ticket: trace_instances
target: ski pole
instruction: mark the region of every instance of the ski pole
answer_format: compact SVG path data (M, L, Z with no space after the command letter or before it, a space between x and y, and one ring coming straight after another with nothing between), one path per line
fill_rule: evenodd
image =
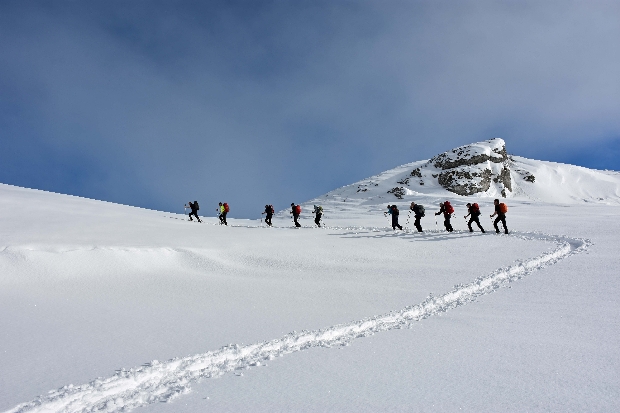
M410 218L411 213L411 209L408 214L408 219L407 217L406 225L404 226L408 227L408 223Z

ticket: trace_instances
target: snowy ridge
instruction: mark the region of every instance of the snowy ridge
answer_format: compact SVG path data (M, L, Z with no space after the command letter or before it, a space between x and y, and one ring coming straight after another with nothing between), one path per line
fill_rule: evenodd
M243 370L255 366L263 366L266 360L314 347L346 346L354 339L371 335L378 332L409 327L415 322L476 300L476 298L493 292L534 271L556 263L563 259L587 249L591 244L590 240L536 233L515 233L511 235L527 240L541 240L554 243L558 247L551 251L508 267L498 269L488 275L479 277L468 284L457 285L450 291L440 296L430 295L424 302L394 312L312 331L292 332L281 338L245 346L232 344L210 352L164 362L154 361L128 370L122 369L109 378L99 378L83 385L68 385L11 409L6 413L31 412L68 412L123 411L157 402L167 402L190 391L191 384L199 379L219 376L227 372ZM376 231L373 227L365 230Z
M328 201L347 202L360 199L366 205L374 205L402 200L407 203L418 200L422 197L435 199L446 198L467 202L474 198L478 200L497 198L513 198L563 204L596 203L614 205L620 204L620 173L612 171L600 171L572 165L546 161L534 160L507 154L504 140L498 138L462 146L437 155L430 159L408 163L330 192L313 200L315 204Z

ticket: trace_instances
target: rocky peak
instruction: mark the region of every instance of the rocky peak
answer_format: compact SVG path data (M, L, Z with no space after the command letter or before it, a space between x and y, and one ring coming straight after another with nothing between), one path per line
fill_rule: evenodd
M457 194L466 196L489 191L493 182L496 184L498 192L504 197L513 190L509 165L509 159L503 139L496 138L491 140L461 146L433 157L429 163L442 171L438 175L438 183L446 189Z
M505 143L503 139L497 138L458 147L435 156L423 164L417 164L415 168L406 174L400 175L394 182L399 185L387 191L398 198L402 199L415 188L434 186L438 185L447 190L459 195L468 196L476 194L487 196L495 196L509 197L513 192L513 177L530 183L534 183L534 177L531 173L514 168L511 170L513 163L507 152Z
M430 163L437 168L444 170L452 169L463 166L470 166L482 164L487 162L500 163L505 163L508 159L504 140L499 138L467 145L456 148L438 155L430 159Z

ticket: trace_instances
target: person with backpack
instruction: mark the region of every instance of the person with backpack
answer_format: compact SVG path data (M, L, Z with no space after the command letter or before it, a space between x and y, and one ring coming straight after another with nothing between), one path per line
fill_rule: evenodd
M446 202L440 203L440 209L435 215L439 215L443 213L444 217L444 225L446 229L448 232L452 232L453 228L450 222L451 216L451 215L454 211L454 209L451 205L449 201L444 201Z
M322 206L320 206L314 205L314 209L313 213L315 214L315 218L314 222L320 229L321 225L320 223L323 212L323 210Z
M396 205L388 205L388 210L384 215L388 214L389 213L391 215L392 219L392 226L393 230L395 230L397 226L401 231L403 226L399 225L398 219L399 215L399 211Z
M300 205L296 205L293 203L291 203L291 214L293 215L294 223L296 227L301 227L301 223L300 225L298 221L301 211L301 209Z
M216 210L218 213L218 217L220 221L220 225L223 224L223 216L224 208L222 202L219 202L218 207Z
M425 207L419 204L415 204L415 202L412 202L410 206L410 210L414 213L415 221L414 220L414 225L418 232L423 232L420 222L421 218L425 216Z
M192 202L190 200L186 206L185 204L185 208L190 208L191 212L189 214L189 221L193 221L192 216L192 215L196 217L197 221L200 223L202 222L198 215L197 211L199 210L199 205L197 201Z
M489 217L493 218L496 214L497 216L494 222L494 226L497 233L501 232L500 231L497 224L501 221L503 225L505 234L509 233L506 222L506 215L508 208L505 203L500 203L499 199L495 199L494 202L495 208L495 212Z
M479 207L480 206L476 203L472 204L467 202L468 214L464 217L466 220L469 215L470 219L467 224L470 232L473 232L472 225L475 222L480 229L482 233L485 233L485 231L482 227L479 220L479 217L481 213Z
M265 205L265 210L261 215L266 213L265 222L268 226L272 226L272 217L274 213L274 209L272 205Z
M219 213L220 224L228 225L227 224L226 216L229 211L229 207L227 203L222 203L220 202L217 210Z

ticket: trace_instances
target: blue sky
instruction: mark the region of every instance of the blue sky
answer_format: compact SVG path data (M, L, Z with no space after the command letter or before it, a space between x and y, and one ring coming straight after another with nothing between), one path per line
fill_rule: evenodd
M620 169L620 3L589 1L499 2L470 1L88 1L0 1L0 182L179 213L187 200L200 200L202 214L210 214L219 200L230 202L232 216L257 217L267 202L280 209L404 163L425 159L456 146L497 137L505 138L510 154L604 169Z

